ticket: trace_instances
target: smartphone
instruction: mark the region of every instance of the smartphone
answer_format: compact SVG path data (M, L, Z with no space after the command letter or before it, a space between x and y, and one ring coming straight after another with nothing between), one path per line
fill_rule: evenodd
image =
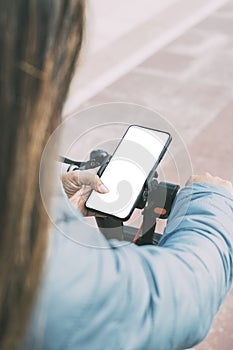
M120 142L109 161L101 167L98 173L102 181L108 189L108 193L102 194L92 191L86 202L86 208L93 211L120 219L124 221L129 219L136 205L144 187L144 185L149 176L153 173L164 155L171 140L170 133L136 125L131 125L124 134Z

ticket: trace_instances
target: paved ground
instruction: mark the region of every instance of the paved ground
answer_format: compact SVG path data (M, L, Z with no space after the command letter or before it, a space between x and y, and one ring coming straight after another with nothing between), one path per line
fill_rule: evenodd
M188 31L177 40L138 66L129 73L107 88L83 105L88 106L99 103L116 101L133 102L156 109L168 118L188 142L195 137L205 125L216 117L231 100L233 95L233 24L233 1L230 1L223 7L201 23Z
M95 53L99 50L104 48L141 24L151 18L151 16L160 13L165 8L169 6L177 0L145 0L141 1L129 0L98 0L100 1L92 0L88 0L87 5L88 18L86 24L88 28L88 46L91 52Z
M173 41L190 28L198 23L228 1L226 0L159 0L155 1L151 0L141 0L137 1L133 0L121 0L117 1L111 0L102 0L98 2L91 0L89 3L87 21L87 37L85 41L84 48L80 60L77 73L72 82L69 95L63 112L64 116L75 112L82 103L91 98L118 79L130 72L149 57L169 43Z
M188 31L178 39L147 60L83 105L88 106L98 103L117 101L132 102L154 108L167 117L176 127L187 143L195 172L208 170L213 173L227 178L233 181L233 163L232 159L233 153L233 1L229 1L225 5L196 26ZM233 350L233 293L232 291L218 314L208 338L194 349L203 350Z

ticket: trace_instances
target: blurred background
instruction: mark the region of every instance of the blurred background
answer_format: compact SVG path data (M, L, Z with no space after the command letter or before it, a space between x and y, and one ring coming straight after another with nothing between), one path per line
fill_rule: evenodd
M136 103L156 110L174 125L186 144L190 154L194 173L206 171L233 181L233 60L233 0L97 0L88 0L87 5L87 23L86 38L83 53L73 80L63 114L65 118L87 107L108 102L125 102ZM194 349L198 350L233 350L233 293L231 293L222 307L206 340Z

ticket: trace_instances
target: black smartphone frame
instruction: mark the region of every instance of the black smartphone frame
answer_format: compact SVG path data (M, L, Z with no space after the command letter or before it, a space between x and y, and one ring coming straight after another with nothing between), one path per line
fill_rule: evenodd
M88 207L86 204L92 192L92 190L86 201L85 206L86 209L93 212L120 220L124 222L125 221L129 220L132 214L135 209L138 202L148 180L148 179L152 176L150 175L155 173L157 167L161 161L165 154L172 140L171 134L169 132L144 126L139 125L135 124L131 124L127 129L123 135L119 143L111 156L106 163L103 164L98 171L97 174L100 178L104 172L118 148L123 141L125 136L130 128L133 127L137 127L142 128L148 130L155 131L160 133L164 133L168 135L168 139L161 153L148 175L143 185L141 190L138 195L131 210L127 217L123 218L121 218L112 214L102 212L92 208Z

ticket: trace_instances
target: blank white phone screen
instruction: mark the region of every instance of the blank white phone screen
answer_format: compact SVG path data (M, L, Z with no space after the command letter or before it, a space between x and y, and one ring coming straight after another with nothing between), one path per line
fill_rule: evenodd
M109 190L109 192L103 195L93 191L87 201L86 205L89 209L93 209L103 213L109 214L122 219L127 218L132 210L146 180L150 172L159 158L169 138L169 134L164 132L145 128L138 126L130 126L113 155L109 163L101 176L101 180Z

